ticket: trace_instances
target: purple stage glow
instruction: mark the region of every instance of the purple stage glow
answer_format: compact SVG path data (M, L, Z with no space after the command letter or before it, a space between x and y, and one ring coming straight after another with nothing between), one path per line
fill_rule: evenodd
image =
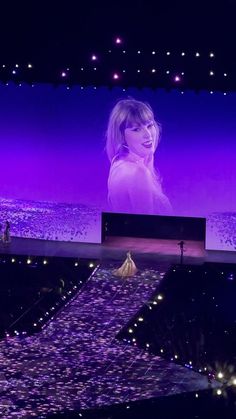
M234 192L236 175L235 155L236 149L235 135L236 129L235 106L236 94L228 95L202 93L198 95L189 92L182 95L178 92L167 93L161 90L155 92L148 89L141 91L130 89L125 92L118 88L111 91L107 89L77 88L66 90L65 86L55 89L46 85L38 85L34 87L9 85L0 87L0 137L1 141L0 190L0 212L1 222L8 218L12 223L12 233L18 236L47 238L93 242L100 242L100 224L101 212L111 210L107 200L108 189L107 184L110 166L105 150L105 136L110 112L119 99L125 99L129 96L141 101L150 103L156 119L162 128L161 139L155 154L155 167L158 171L161 181L162 192L170 201L173 216L207 217L207 249L236 250L236 228L233 221L236 216L236 196ZM41 227L42 213L51 215L44 219L45 232L37 235ZM160 208L153 212L163 216L166 212ZM146 139L146 149L150 147ZM52 224L55 231L55 235L52 231Z

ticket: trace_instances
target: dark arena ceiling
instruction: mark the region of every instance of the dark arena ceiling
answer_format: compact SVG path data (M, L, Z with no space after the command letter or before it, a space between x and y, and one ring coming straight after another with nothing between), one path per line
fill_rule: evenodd
M171 88L228 92L236 90L236 53L235 49L236 31L236 0L160 1L141 0L129 1L117 0L103 1L38 1L12 1L1 4L0 19L0 80L3 84L12 81L16 83L30 83L45 82L55 84L98 86L131 86L173 89Z

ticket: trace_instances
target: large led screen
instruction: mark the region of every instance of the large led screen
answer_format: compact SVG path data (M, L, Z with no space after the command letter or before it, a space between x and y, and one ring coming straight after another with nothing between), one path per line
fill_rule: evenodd
M235 190L236 168L235 160L236 150L236 94L200 93L142 89L126 89L88 88L74 87L68 90L65 85L57 88L47 85L21 86L11 85L0 87L0 138L1 142L0 157L0 224L10 220L12 235L44 239L99 243L101 239L101 211L107 211L178 216L207 217L206 248L211 249L236 250L236 195Z

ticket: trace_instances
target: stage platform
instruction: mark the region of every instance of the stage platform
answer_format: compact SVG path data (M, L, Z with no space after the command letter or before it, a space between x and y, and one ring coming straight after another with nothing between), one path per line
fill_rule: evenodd
M17 238L13 238L9 245L0 245L1 254L36 256L56 256L98 259L100 264L91 277L71 301L65 305L40 333L26 337L15 337L3 339L0 343L0 377L2 388L0 396L0 416L10 418L47 417L65 412L81 414L86 418L91 410L123 405L127 409L133 403L164 398L171 398L183 394L188 394L195 398L203 392L220 390L222 384L214 379L209 380L208 376L149 352L148 347L141 349L134 341L127 343L117 340L118 333L132 319L139 323L139 311L145 305L152 305L158 296L159 289L166 273L172 264L178 264L180 259L180 249L177 240L164 240L110 237L101 244L94 244L63 242L55 242ZM203 242L185 241L184 263L197 265L207 262L235 263L235 253L205 251ZM135 276L127 279L114 277L113 271L124 259L127 250L131 251L139 270Z
M122 260L129 249L135 257L140 260L149 262L154 260L167 261L170 263L178 263L180 260L180 249L177 240L169 240L145 238L123 237L109 237L101 244L50 241L34 239L22 238L13 237L10 245L4 245L0 241L0 253L51 256L56 256L73 257L98 259L102 261L107 260ZM184 254L183 261L187 264L197 264L207 262L232 263L236 263L236 252L209 250L204 250L204 243L200 241L194 241L186 240L184 246Z

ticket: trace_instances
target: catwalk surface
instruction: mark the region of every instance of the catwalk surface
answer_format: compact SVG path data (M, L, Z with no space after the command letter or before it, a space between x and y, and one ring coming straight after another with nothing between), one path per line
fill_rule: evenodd
M118 332L137 312L141 306L154 297L165 272L152 269L142 269L133 277L125 280L113 276L112 272L116 264L107 264L96 271L78 294L50 323L42 332L31 337L20 338L16 337L4 340L0 344L0 378L1 382L0 411L1 417L44 417L48 414L66 410L86 409L144 399L206 389L210 386L207 377L191 370L153 355L132 345L128 345L115 339ZM212 386L219 386L215 381Z

